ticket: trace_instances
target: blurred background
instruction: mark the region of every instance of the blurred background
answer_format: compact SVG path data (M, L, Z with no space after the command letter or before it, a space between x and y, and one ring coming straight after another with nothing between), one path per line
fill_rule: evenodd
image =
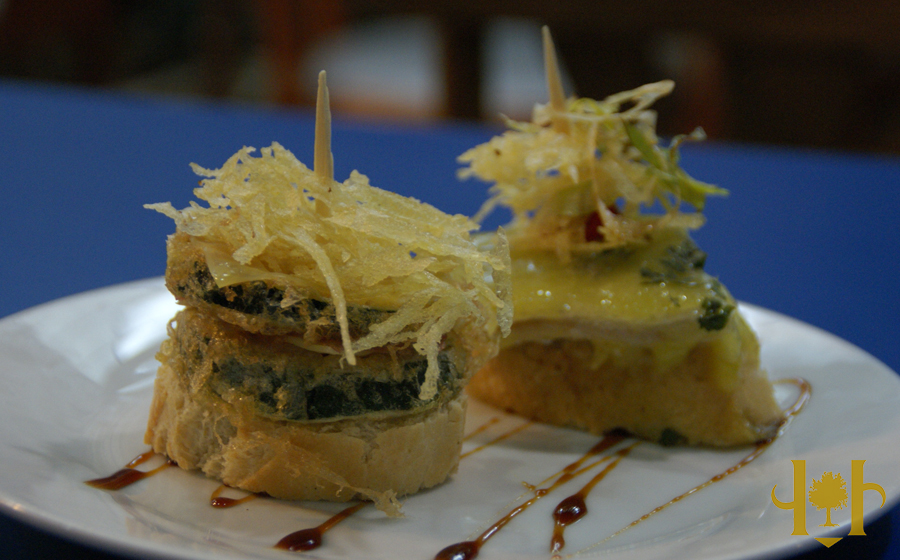
M0 77L140 93L292 107L311 106L318 70L328 70L333 110L347 116L385 120L433 122L447 119L497 122L500 113L526 120L535 101L546 101L539 26L549 24L560 54L568 93L597 98L664 78L676 80L675 93L658 104L661 133L669 135L702 126L712 139L894 154L900 153L900 3L895 0L827 1L763 0L751 3L707 0L658 1L644 0L393 1L337 0L0 0Z

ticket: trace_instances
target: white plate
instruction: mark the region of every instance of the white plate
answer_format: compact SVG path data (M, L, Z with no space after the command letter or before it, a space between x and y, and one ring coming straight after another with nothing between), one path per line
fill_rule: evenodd
M232 509L214 509L207 502L218 483L173 467L119 492L90 489L83 481L114 472L148 447L141 442L155 373L154 353L177 306L158 278L89 292L35 308L0 320L0 501L8 513L49 530L111 551L176 558L286 557L271 545L292 531L320 524L343 505L254 499ZM900 493L900 377L863 351L813 327L756 307L742 308L762 339L764 363L773 379L803 377L812 383L813 398L777 441L755 462L598 546L594 545L649 511L732 466L749 452L665 448L641 443L588 496L589 515L566 530L565 554L614 558L735 558L792 554L817 543L811 538L825 535L824 511L807 506L808 537L792 536L792 512L774 507L770 492L777 483L779 500L790 500L793 477L791 460L806 460L807 478L820 478L825 471L840 472L850 489L850 459L865 459L865 481L882 485L888 498L882 510L877 492L865 492L866 521L891 507ZM473 538L529 495L521 482L536 484L582 456L598 439L575 431L533 425L462 460L458 473L447 484L404 500L404 519L390 519L368 507L326 533L323 546L308 555L317 558L430 558L447 545ZM546 558L552 527L551 513L561 499L577 491L600 467L556 490L519 515L482 547L479 559ZM464 443L465 452L523 423L473 401L468 421L470 430L499 418L489 429ZM832 510L832 520L841 525L830 534L843 537L849 530L850 506ZM786 404L794 397L782 386L778 395Z

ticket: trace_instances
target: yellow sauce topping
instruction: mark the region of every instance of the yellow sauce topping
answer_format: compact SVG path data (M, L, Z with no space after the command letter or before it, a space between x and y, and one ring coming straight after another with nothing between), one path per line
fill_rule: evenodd
M535 319L585 319L650 324L678 321L692 317L700 318L704 312L704 302L715 298L733 306L733 301L718 281L698 268L689 267L681 274L671 268L683 264L677 252L680 247L693 246L686 234L679 230L666 230L650 243L606 251L576 255L567 263L560 262L555 254L544 251L512 251L513 302L517 322Z

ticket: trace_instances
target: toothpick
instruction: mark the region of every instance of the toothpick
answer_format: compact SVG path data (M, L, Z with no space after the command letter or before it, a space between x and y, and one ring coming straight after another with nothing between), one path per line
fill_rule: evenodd
M542 29L545 70L548 88L550 106L554 114L551 118L553 129L558 132L566 132L568 129L568 122L557 114L566 112L566 100L561 80L555 48L552 39L549 28L545 25Z
M315 173L321 180L330 182L334 180L333 158L331 150L331 117L329 95L326 80L326 74L324 70L318 74L318 91L317 95L313 169Z

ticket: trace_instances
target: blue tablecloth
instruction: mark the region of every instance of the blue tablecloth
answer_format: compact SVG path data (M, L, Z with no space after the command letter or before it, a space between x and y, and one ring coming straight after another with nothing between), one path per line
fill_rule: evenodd
M57 298L95 288L163 274L165 263L164 239L172 230L172 221L141 207L146 202L170 201L177 207L186 206L197 180L187 163L216 168L242 146L266 147L275 140L294 152L301 161L312 162L313 119L311 112L157 99L0 81L0 123L2 215L0 222L0 317ZM900 233L894 213L900 208L900 159L769 147L728 145L709 142L683 148L683 166L695 177L729 189L729 198L709 200L706 212L708 223L694 237L710 255L706 266L740 299L795 317L831 332L863 348L897 371L900 367L896 320L900 313ZM369 176L373 185L415 197L453 213L474 214L485 196L485 184L457 181L455 157L498 131L488 127L460 124L406 126L344 121L337 115L333 135L336 177L343 180L353 168ZM101 558L105 554L29 527L5 515L0 516L0 554L20 558ZM891 536L900 529L900 509L896 508L866 528L868 536L832 549L819 549L808 555L817 558L851 555L868 558L897 557L900 547ZM506 219L501 212L486 225L490 228Z

